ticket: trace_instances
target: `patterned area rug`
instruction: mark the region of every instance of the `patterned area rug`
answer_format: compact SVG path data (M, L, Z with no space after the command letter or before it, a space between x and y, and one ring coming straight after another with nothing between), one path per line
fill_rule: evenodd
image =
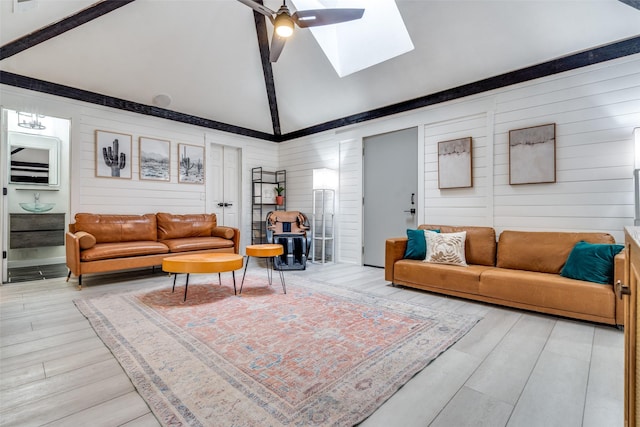
M234 296L231 278L218 285L217 278L208 284L205 276L196 276L202 280L190 285L187 300L183 302L183 286L172 293L170 283L165 287L147 291L75 300L75 303L119 361L140 393L164 426L238 426L353 425L366 418L414 375L469 331L480 318L473 316L439 312L425 307L365 295L333 286L312 284L298 277L288 277L287 294L283 294L276 275L273 288L265 285L266 277L248 274L241 296Z

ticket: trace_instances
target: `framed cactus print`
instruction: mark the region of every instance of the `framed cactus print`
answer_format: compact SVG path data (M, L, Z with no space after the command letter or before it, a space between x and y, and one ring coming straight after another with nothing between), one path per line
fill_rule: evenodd
M180 183L185 183L204 184L204 176L205 172L204 165L204 147L185 144L178 144L178 164L179 168L178 181Z
M95 130L96 152L96 177L103 177L127 179L131 179L132 175L132 136L127 134L118 133L107 131Z
M139 137L139 176L141 180L147 180L170 181L170 141L144 137Z

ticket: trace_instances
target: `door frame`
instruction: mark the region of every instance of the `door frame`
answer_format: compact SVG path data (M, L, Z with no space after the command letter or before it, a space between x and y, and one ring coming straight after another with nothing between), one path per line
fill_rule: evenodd
M418 123L409 121L397 127L390 128L384 127L376 131L370 131L363 135L359 139L360 151L364 152L364 140L368 137L405 130L411 128L417 128L417 175L418 181L416 199L416 224L419 225L424 223L425 202L424 198L425 192L425 181L424 177L425 173L425 125L421 122ZM364 154L360 158L360 171L361 175L360 198L362 201L360 213L360 234L361 250L359 254L359 264L364 266L364 218L365 214L364 209ZM399 238L404 236L395 236Z

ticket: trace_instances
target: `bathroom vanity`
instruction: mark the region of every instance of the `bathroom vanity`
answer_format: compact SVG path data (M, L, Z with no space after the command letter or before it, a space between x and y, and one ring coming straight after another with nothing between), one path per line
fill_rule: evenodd
M65 233L65 213L10 213L10 249L31 248L51 246L63 246Z

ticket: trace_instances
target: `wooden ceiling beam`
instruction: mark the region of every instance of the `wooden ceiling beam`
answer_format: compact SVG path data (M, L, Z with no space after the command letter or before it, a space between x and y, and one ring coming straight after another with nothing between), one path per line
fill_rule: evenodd
M254 11L254 17L259 48L266 89L274 136L281 136L281 130L274 79L272 65L269 58L270 54L269 42L266 23L266 17L258 12ZM263 0L256 0L256 3L263 4Z
M10 42L0 47L0 60L5 59L77 27L113 11L136 0L104 0L63 19Z

